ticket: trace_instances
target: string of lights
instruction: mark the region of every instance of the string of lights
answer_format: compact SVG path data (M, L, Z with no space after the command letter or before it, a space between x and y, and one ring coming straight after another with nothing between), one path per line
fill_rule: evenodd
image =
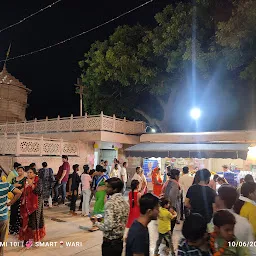
M19 21L6 27L2 29L0 29L0 33L2 33L2 32L14 27L15 26L20 24L26 21L34 16L35 16L40 13L46 10L47 9L48 9L62 1L63 0L58 0L54 2L53 3L48 5L49 6L46 6L39 10L34 13L30 14L29 16L25 17Z
M1 60L0 62L3 62L12 60L24 57L38 53L52 48L63 44L81 36L98 29L110 23L139 9L153 2L155 0L150 0L130 10L125 12L120 15L113 18L103 23L85 31L73 36L54 44L44 47L40 49L36 50L23 54L19 55L14 57L8 58L5 60Z

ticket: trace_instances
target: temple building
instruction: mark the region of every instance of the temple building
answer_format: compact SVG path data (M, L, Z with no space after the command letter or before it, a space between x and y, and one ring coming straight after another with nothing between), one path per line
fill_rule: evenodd
M5 64L0 74L0 121L1 123L5 122L24 121L26 112L27 104L27 97L31 90L29 89L21 82L9 73L8 72Z
M154 133L148 135L145 122L140 121L121 119L115 116L107 116L102 112L98 115L92 115L61 117L29 120L25 119L27 103L27 97L30 92L21 82L10 74L4 66L0 76L0 167L7 172L11 170L14 162L18 162L27 167L33 161L39 169L44 161L51 167L56 174L62 162L61 155L68 155L70 164L80 164L80 174L85 163L92 169L103 160L107 160L109 164L109 169L113 168L113 159L117 157L121 164L128 161L128 181L132 178L137 166L142 166L146 177L150 183L152 170L158 166L163 173L167 165L180 169L187 165L193 171L197 168L207 168L215 174L222 170L222 165L228 165L229 169L237 172L242 178L249 173L256 179L256 130L189 133Z

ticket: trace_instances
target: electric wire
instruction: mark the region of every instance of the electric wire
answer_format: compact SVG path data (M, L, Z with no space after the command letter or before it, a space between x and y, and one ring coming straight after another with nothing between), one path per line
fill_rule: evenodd
M34 13L30 14L30 15L25 17L19 21L8 26L2 29L0 29L0 33L2 33L2 32L14 27L26 21L34 16L35 16L40 13L46 10L47 9L48 9L62 1L63 0L58 0L54 2L53 3L48 5L49 6L46 6L39 10Z
M52 48L63 44L88 33L98 29L108 24L121 18L153 2L155 0L150 0L140 5L113 18L92 28L73 36L63 40L59 42L30 52L6 59L7 60L1 60L0 62L8 61L17 59L32 55Z

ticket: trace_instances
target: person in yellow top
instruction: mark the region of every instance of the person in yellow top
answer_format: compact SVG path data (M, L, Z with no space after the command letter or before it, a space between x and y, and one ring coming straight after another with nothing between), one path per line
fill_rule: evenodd
M13 199L14 195L12 192L8 192L8 196L7 196L9 201L11 201ZM7 178L4 176L2 176L1 179L2 182L7 182Z
M247 182L242 185L241 190L241 195L236 203L234 207L234 211L247 219L252 226L255 239L256 241L256 183L252 182Z
M159 248L162 241L164 239L166 243L168 253L170 251L171 251L171 255L175 255L172 239L171 228L171 220L175 218L177 214L173 209L169 210L170 208L170 203L167 199L162 199L160 203L159 213L158 218L158 230L159 236L157 242L156 241L156 246L154 254L155 256L160 255L159 252Z
M17 169L20 165L21 167L21 164L16 162L15 162L13 168L14 168L13 171L11 171L8 175L6 182L11 183L13 179L14 178L18 176Z

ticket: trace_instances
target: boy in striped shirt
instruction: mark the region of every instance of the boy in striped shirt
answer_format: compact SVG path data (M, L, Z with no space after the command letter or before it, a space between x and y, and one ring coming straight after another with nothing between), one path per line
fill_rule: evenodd
M0 242L3 243L5 238L6 232L6 230L8 226L8 206L10 206L16 202L18 200L22 193L19 189L16 188L12 185L7 182L2 182L2 179L0 182ZM14 195L13 199L8 203L7 201L8 199L8 192L12 192ZM1 245L0 250L0 256L4 255L3 254L3 248Z

